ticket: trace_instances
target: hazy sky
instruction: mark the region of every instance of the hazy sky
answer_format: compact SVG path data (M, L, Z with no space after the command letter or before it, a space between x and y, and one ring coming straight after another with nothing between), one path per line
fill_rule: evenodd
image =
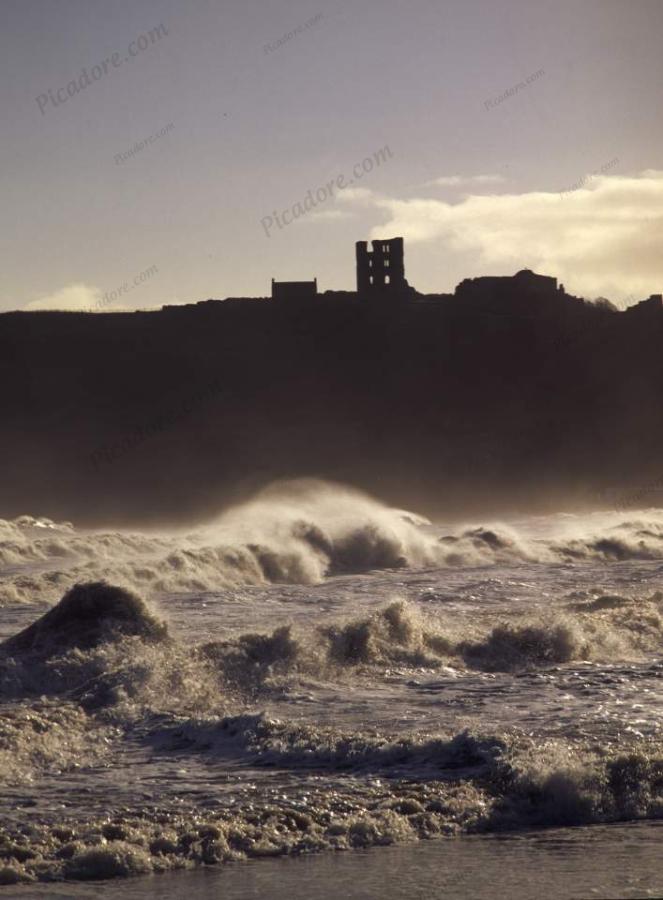
M224 0L0 0L0 310L36 305L111 308L269 294L271 277L303 280L317 275L319 288L354 288L354 241L377 236L405 236L407 278L421 291L447 291L465 276L512 273L523 265L561 278L570 292L625 300L663 291L663 2L659 0L482 0L336 0ZM313 206L304 199L341 177L344 186Z

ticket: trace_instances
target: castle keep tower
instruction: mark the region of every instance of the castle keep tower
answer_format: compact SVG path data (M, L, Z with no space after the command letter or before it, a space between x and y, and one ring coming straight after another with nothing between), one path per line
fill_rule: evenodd
M388 239L372 240L372 251L367 250L367 241L357 241L356 246L357 290L359 295L368 296L386 293L401 294L407 290L408 285L404 275L404 243L402 237Z

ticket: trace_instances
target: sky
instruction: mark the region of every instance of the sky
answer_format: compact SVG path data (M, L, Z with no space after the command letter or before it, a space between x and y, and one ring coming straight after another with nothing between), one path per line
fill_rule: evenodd
M592 298L604 295L624 306L663 290L663 2L651 0L269 0L0 0L0 309L72 308L106 312L235 296L266 296L272 279L318 279L319 290L355 288L354 241L403 235L407 277L422 292L450 292L463 277L510 274L524 267L560 278L570 293Z

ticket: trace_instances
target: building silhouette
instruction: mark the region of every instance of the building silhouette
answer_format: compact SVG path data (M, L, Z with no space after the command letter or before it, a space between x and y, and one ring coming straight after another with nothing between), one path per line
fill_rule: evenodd
M356 241L356 277L357 285L355 297L362 299L404 299L417 292L409 286L404 273L404 241L401 237L371 241L372 249L368 250L368 241ZM275 301L292 305L306 304L318 297L317 278L312 281L277 281L272 277L271 298ZM335 293L327 291L326 294Z
M280 302L297 303L305 303L317 297L317 277L310 281L278 282L272 277L272 299Z
M370 241L356 241L356 291L325 290L322 294L318 292L317 277L309 281L278 281L272 277L271 298L282 308L288 308L298 313L314 304L319 309L331 303L364 305L367 301L376 308L399 309L405 304L418 307L437 305L446 309L456 308L465 312L507 316L566 316L569 312L586 305L586 301L567 293L564 286L554 277L539 274L525 268L512 275L470 277L463 279L451 294L420 293L407 282L404 269L404 237L377 239ZM663 295L656 294L627 309L629 316L657 316L663 312ZM241 302L241 298L234 298L234 302Z
M367 241L356 241L356 260L357 294L365 296L388 293L395 294L401 294L407 290L408 286L404 273L404 242L402 237L387 239L372 240L372 250L368 250Z
M481 276L473 278L466 278L458 284L455 290L456 296L465 297L470 297L474 295L500 295L517 293L541 297L554 297L559 293L565 293L563 285L558 286L557 279L553 277L540 275L528 269L524 269L511 276Z
M648 316L659 316L663 309L663 295L659 294L652 294L648 298L643 300L638 303L631 306L624 311L632 317L635 316L639 317Z

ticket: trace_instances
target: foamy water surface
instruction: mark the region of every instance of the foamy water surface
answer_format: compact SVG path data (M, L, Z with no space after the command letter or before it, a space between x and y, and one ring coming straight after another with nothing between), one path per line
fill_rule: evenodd
M166 880L192 878L203 897L209 866L224 880L224 895L276 871L290 889L270 896L295 896L299 861L274 869L278 857L370 848L377 879L382 866L406 870L411 859L425 892L426 867L442 867L456 896L486 896L482 879L503 852L515 860L525 847L572 847L567 856L591 888L590 855L613 860L616 829L638 848L654 870L652 844L663 809L663 745L660 741L663 619L663 515L653 510L445 526L428 522L337 486L306 482L273 488L214 522L185 534L93 533L31 517L0 524L0 639L9 639L0 652L0 777L3 783L0 881L23 897L94 878L149 875L132 889L150 897L153 873L193 869ZM320 883L357 881L352 857L329 854L305 865ZM15 639L77 583L103 581L121 587L79 589L36 629ZM462 887L472 854L486 862L474 868L474 892ZM635 879L619 896L651 886ZM391 897L402 897L394 876Z

